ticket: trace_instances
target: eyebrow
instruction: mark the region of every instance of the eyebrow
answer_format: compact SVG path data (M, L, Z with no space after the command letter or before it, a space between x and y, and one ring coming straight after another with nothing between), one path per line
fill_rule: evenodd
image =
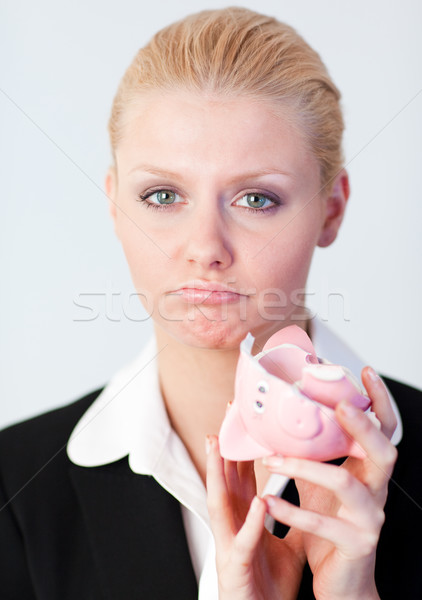
M141 171L150 173L155 175L167 177L181 177L176 173L171 171L160 169L151 165L143 164L145 165L140 165L135 167L128 171L127 176L137 171Z
M291 173L275 168L268 168L264 169L261 169L251 172L240 173L234 176L228 183L234 183L240 180L254 179L266 175L280 175L295 179L295 176ZM158 168L152 165L144 164L135 167L128 171L127 176L137 171L140 171L167 178L180 179L181 177L180 173L175 172Z

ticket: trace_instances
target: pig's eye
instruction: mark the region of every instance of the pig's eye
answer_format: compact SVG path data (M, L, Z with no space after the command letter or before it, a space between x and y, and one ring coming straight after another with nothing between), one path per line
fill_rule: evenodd
M257 387L259 392L264 393L268 392L269 387L267 382L264 380L258 382Z
M255 400L254 405L254 411L258 414L262 414L265 410L265 406L263 402L259 400Z

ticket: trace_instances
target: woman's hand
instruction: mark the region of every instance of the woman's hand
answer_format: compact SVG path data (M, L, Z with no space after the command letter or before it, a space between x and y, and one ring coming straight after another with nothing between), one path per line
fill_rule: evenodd
M267 506L265 501L256 496L256 482L253 462L242 462L238 463L222 459L219 452L218 439L214 436L210 436L206 439L208 443L207 476L208 507L216 548L216 560L219 588L219 600L288 600L296 598L305 561L300 532L291 529L285 539L279 539L272 535L265 529L264 524Z
M363 382L372 401L372 408L381 423L381 430L362 412L348 403L340 402L336 409L336 417L348 434L359 443L366 453L365 459L348 458L340 467L301 459L272 457L263 461L270 471L280 473L295 479L300 498L300 509L283 500L273 497L266 498L270 513L274 518L303 532L304 547L310 567L314 575L314 593L317 599L366 599L378 598L374 578L375 554L384 517L383 509L387 498L388 484L397 456L397 451L389 441L396 425L395 419L384 384L371 368L366 367L362 373Z

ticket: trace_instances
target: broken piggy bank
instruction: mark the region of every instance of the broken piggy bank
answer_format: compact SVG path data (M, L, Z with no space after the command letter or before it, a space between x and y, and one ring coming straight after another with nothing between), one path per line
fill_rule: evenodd
M362 410L368 409L371 402L348 369L330 363L317 357L310 339L302 329L294 325L278 331L267 341L262 352L252 357L253 336L249 333L241 344L236 376L234 400L230 403L219 434L220 452L224 458L237 461L254 459L275 454L325 461L345 456L364 457L365 453L355 441L342 429L335 416L334 407L342 399L346 399Z

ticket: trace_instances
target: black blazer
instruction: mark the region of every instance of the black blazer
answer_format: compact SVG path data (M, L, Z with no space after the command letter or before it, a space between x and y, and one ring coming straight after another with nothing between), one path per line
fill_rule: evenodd
M198 592L184 531L179 503L150 477L134 474L130 469L126 458L102 467L86 468L73 465L66 456L66 443L76 423L101 390L97 390L72 404L5 429L0 435L0 595L3 600L165 600L195 600ZM422 474L419 465L422 449L422 394L417 390L390 380L386 381L399 406L403 418L404 436L399 446L399 458L392 478L386 510L386 522L383 528L377 554L376 579L382 600L410 599L422 599ZM299 596L300 600L313 598L311 573L306 569ZM283 496L293 501L297 495L294 484L290 482ZM277 524L275 534L282 536L284 527Z

